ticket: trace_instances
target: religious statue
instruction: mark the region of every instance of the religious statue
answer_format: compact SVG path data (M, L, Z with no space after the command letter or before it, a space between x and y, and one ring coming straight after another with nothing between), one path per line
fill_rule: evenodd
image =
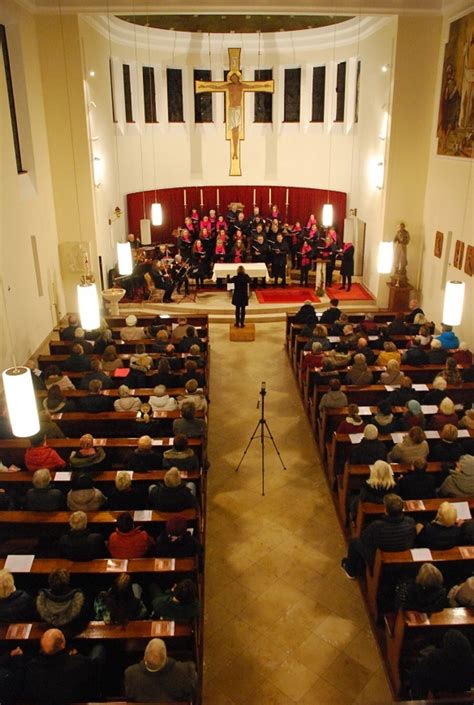
M398 278L407 279L407 247L410 241L410 237L409 232L405 229L405 225L402 221L399 226L399 229L395 235L393 242L394 244L394 251L392 275Z
M244 92L274 92L274 80L260 81L243 81L240 66L240 48L228 48L230 70L227 74L225 81L195 81L196 94L208 92L214 93L221 92L225 93L226 107L226 139L231 142L231 156L230 175L241 176L240 157L240 143L244 138Z

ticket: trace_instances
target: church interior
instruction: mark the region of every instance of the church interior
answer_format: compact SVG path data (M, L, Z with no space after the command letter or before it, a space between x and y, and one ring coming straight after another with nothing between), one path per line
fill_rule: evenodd
M388 705L393 702L470 702L474 685L474 349L474 7L471 0L347 0L225 4L219 1L167 3L131 0L2 0L0 7L0 185L0 364L0 703L184 702L207 705ZM81 622L48 621L40 607L58 575L86 599ZM76 534L71 515L83 514L104 549L79 560L64 552L64 537ZM120 580L131 579L130 599L144 611L119 617L110 606ZM142 553L113 552L114 540L135 532L150 539ZM173 554L171 525L182 522L194 552ZM34 510L30 492L56 492L57 506ZM189 504L160 504L175 478ZM192 588L194 612L172 595L183 581ZM81 512L72 495L82 491L104 499ZM21 613L8 606L19 592L36 607ZM78 472L79 457L102 456L100 467ZM81 682L74 658L81 656L94 672ZM150 436L150 466L134 465ZM37 451L43 462L28 463L28 454ZM197 465L180 465L183 454Z

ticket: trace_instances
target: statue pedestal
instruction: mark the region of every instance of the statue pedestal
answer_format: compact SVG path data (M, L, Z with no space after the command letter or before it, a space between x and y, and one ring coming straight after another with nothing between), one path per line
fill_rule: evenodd
M407 311L410 299L410 295L413 289L413 288L409 283L407 279L406 279L397 284L397 281L391 281L387 283L389 290L389 296L388 309L392 311Z

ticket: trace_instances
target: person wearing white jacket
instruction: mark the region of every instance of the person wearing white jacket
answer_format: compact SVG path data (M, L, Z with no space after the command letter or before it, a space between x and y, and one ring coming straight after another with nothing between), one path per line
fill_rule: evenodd
M170 396L166 392L166 387L163 385L159 385L154 388L154 395L149 397L149 402L154 412L157 411L171 411L176 410L178 406L175 398Z
M137 397L132 396L131 391L127 385L121 385L119 388L119 397L114 403L114 408L116 412L139 412L141 405L141 400Z

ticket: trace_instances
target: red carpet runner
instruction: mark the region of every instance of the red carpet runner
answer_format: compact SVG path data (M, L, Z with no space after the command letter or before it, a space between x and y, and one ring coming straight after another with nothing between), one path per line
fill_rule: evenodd
M309 288L293 287L279 288L274 289L272 288L262 289L256 290L256 296L260 304L287 304L302 303L306 300L309 300L317 304L320 300L315 294L313 290Z
M361 285L357 283L353 283L350 291L344 290L339 290L338 286L326 288L326 293L329 298L336 298L341 301L360 300L374 300L374 297Z

